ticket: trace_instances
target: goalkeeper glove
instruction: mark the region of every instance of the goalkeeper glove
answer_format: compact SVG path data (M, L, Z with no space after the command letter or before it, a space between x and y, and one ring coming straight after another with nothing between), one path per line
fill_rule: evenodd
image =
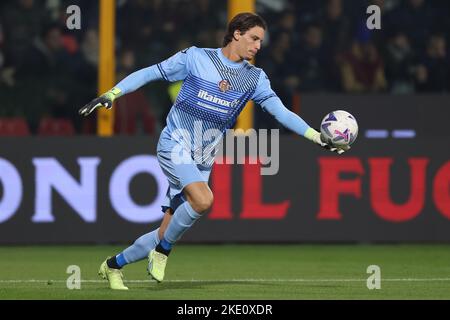
M310 140L319 145L325 149L329 150L329 151L341 154L350 149L350 146L341 146L337 147L330 144L324 141L321 136L320 132L319 132L312 128L309 128L305 133L305 137Z
M93 100L80 109L79 112L80 115L87 116L93 112L96 109L100 107L104 107L108 109L112 108L113 103L115 99L121 96L121 90L115 87L110 90L104 94L97 98Z

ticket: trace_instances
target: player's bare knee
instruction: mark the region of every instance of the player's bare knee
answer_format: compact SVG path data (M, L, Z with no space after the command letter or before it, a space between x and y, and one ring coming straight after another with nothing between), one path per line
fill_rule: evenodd
M190 203L192 207L197 213L202 214L206 212L212 207L213 201L213 197L212 193L206 193L201 196L197 197L192 203Z

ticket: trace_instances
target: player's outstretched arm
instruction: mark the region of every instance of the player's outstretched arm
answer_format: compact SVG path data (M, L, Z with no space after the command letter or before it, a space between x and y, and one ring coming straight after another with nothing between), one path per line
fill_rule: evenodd
M321 140L321 135L319 132L312 128L300 117L286 108L280 99L271 88L269 79L265 73L261 71L261 73L258 85L252 98L256 103L260 104L263 109L273 115L277 121L281 123L286 128L304 137L327 150L341 154L349 149L349 147L341 148L337 148Z
M110 90L99 97L93 100L80 109L79 112L80 115L87 116L91 113L96 109L100 107L104 107L108 109L112 107L114 100L121 96L134 91L151 81L162 79L162 75L158 70L157 64L152 66L139 70L131 74L121 81L114 87Z
M183 80L187 75L187 60L189 55L194 51L193 47L181 51L169 58L159 63L137 71L131 74L121 81L113 88L101 96L91 101L79 110L79 115L87 116L99 107L105 107L109 109L112 107L114 100L121 96L132 92L152 81L159 80L174 81Z
M275 96L268 99L261 103L261 106L267 111L273 115L277 121L281 123L284 127L289 129L304 137L327 150L341 154L348 150L351 147L338 148L334 146L330 145L321 139L321 133L312 128L300 117L286 108L278 97Z

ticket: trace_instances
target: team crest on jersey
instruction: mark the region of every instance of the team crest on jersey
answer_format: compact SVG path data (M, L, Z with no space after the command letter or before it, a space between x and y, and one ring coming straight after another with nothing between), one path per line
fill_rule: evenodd
M221 91L225 93L226 91L230 90L231 86L231 84L227 81L229 80L221 80L218 84L220 91Z

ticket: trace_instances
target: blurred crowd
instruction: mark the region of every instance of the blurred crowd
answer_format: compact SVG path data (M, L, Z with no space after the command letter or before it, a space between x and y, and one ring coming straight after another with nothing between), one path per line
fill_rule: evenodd
M269 28L261 51L256 58L256 64L264 69L270 78L274 89L289 107L295 94L312 92L405 94L414 93L446 93L450 91L450 61L446 45L450 38L450 1L446 0L257 0L257 10L267 21ZM95 133L95 117L84 120L77 115L77 109L97 95L98 44L98 1L86 0L7 0L0 3L0 117L20 117L25 118L32 134L39 132L43 118L59 118L68 119L77 133ZM116 34L117 82L135 70L161 61L177 51L192 45L200 47L220 47L227 21L227 0L117 0L117 30ZM174 96L172 87L169 83L160 82L150 84L144 88L119 100L115 131L119 134L157 134L162 127ZM81 9L81 30L69 30L66 26L67 15L66 7L77 4ZM381 9L381 30L369 30L366 25L368 5L377 4Z

